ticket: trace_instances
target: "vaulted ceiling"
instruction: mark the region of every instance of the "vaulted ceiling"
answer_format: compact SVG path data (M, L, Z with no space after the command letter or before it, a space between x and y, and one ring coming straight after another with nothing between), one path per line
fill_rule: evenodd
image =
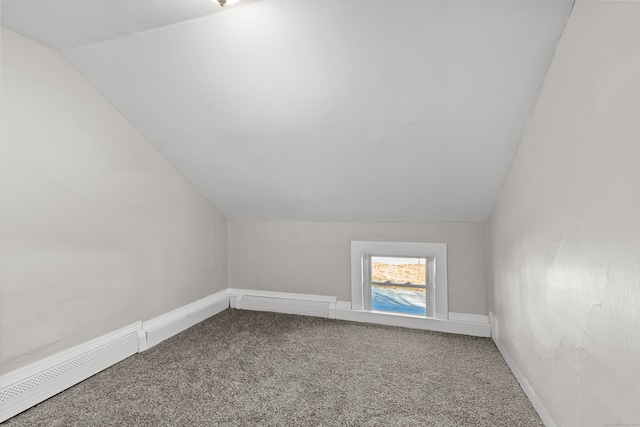
M209 0L2 0L2 25L60 51L74 67L134 125L185 177L229 219L245 220L378 221L487 220L543 82L555 48L569 14L572 3L559 1L298 1L258 0L223 9Z

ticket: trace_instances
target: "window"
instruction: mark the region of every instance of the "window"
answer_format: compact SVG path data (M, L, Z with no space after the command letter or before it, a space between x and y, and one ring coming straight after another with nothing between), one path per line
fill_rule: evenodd
M351 250L352 272L352 309L367 310L405 315L431 317L448 319L447 287L446 244L438 243L373 242L353 241Z
M369 264L365 271L370 274L365 274L364 282L370 284L364 288L371 291L363 298L366 308L376 311L382 311L427 316L433 316L433 292L430 288L433 283L430 272L433 258L367 256Z

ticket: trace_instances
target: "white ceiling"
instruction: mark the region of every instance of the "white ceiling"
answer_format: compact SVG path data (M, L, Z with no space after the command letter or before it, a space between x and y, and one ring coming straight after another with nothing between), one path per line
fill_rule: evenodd
M572 5L565 2L484 1L466 2L286 1L268 0L96 44L87 44L88 31L70 21L86 22L80 2L65 2L73 11L64 23L48 22L46 30L4 14L7 0L2 0L3 24L14 30L19 21L23 27L17 30L53 47L80 46L62 53L109 101L230 220L390 221L486 220L489 216L542 83ZM148 2L140 9L139 1L101 3L111 17L133 7L125 20L140 32L162 20L149 17L157 13L166 21L171 14L154 10L165 7L165 1ZM103 24L122 36L122 23ZM14 16L22 15L16 1L11 0ZM188 7L170 18L183 20Z
M224 9L211 0L1 0L2 25L14 31L31 38L53 49L62 50L112 39L218 12Z

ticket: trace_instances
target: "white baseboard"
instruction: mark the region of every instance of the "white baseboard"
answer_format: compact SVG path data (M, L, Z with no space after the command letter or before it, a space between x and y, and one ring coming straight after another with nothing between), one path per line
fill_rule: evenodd
M351 309L352 307L352 305L350 301L337 301L336 305L336 309Z
M54 355L20 369L11 372L0 377L0 423L70 387L130 356L139 351L140 332L142 327L141 321Z
M145 322L138 322L85 343L59 353L27 366L0 376L0 423L132 355L145 350L229 307L229 295L226 289Z
M394 326L486 337L490 337L490 326L487 316L452 313L460 320L452 319L447 320L368 311L351 309L351 303L346 301L337 301L336 297L317 295L238 289L228 289L232 308L314 316Z
M489 315L479 315L475 314L461 313L449 312L448 314L449 320L476 323L485 324L489 324Z
M532 387L520 369L518 365L504 346L498 336L494 335L492 338L504 359L519 383L521 387L530 401L546 427L556 427L556 425Z
M328 296L265 291L239 289L229 288L230 306L234 308L248 310L263 311L331 318L335 318L335 314L337 298Z
M150 348L165 340L206 319L229 308L229 294L227 289L209 296L142 323L142 327L146 334L146 348Z
M438 331L479 336L490 336L489 324L481 316L450 313L451 320L433 319L357 310L351 310L351 301L337 301L337 297L327 296L237 289L229 288L147 321L139 322L100 337L25 367L0 376L0 423L95 374L134 354L156 345L166 339L230 307L242 309L297 314ZM534 399L523 385L533 404ZM555 427L549 423L543 418L548 427ZM513 367L517 379L523 384ZM498 341L498 348L505 354ZM512 365L506 355L507 364Z
M489 323L478 323L463 321L428 318L417 316L402 315L393 313L374 312L365 310L336 309L336 319L346 320L365 323L369 323L434 331L482 337L490 337L490 327Z

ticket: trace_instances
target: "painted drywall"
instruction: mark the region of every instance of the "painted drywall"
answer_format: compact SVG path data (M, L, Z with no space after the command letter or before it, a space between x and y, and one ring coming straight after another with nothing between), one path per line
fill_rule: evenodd
M64 51L63 55L95 87L230 220L362 222L487 221L536 99L572 2L557 1L302 1L261 1L189 21Z
M224 218L103 98L80 77L59 53L3 28L1 36L2 132L0 163L0 252L0 372L4 373L139 320L146 320L225 288L227 280L226 267L227 226Z
M490 310L497 318L498 338L515 360L557 426L639 425L640 421L640 2L587 2L577 1L555 55L538 102L490 220L489 236L491 265Z
M99 1L49 0L2 0L2 13L0 18L3 26L53 49L62 50L89 44L97 43L186 20L192 19L243 5L247 0L223 9L217 2L210 0L166 1L142 1L120 0Z
M343 301L351 301L351 240L447 243L449 310L455 312L487 315L486 245L485 222L401 223L326 223L304 222L257 222L229 221L229 275L230 287L235 288L326 295L334 296Z

